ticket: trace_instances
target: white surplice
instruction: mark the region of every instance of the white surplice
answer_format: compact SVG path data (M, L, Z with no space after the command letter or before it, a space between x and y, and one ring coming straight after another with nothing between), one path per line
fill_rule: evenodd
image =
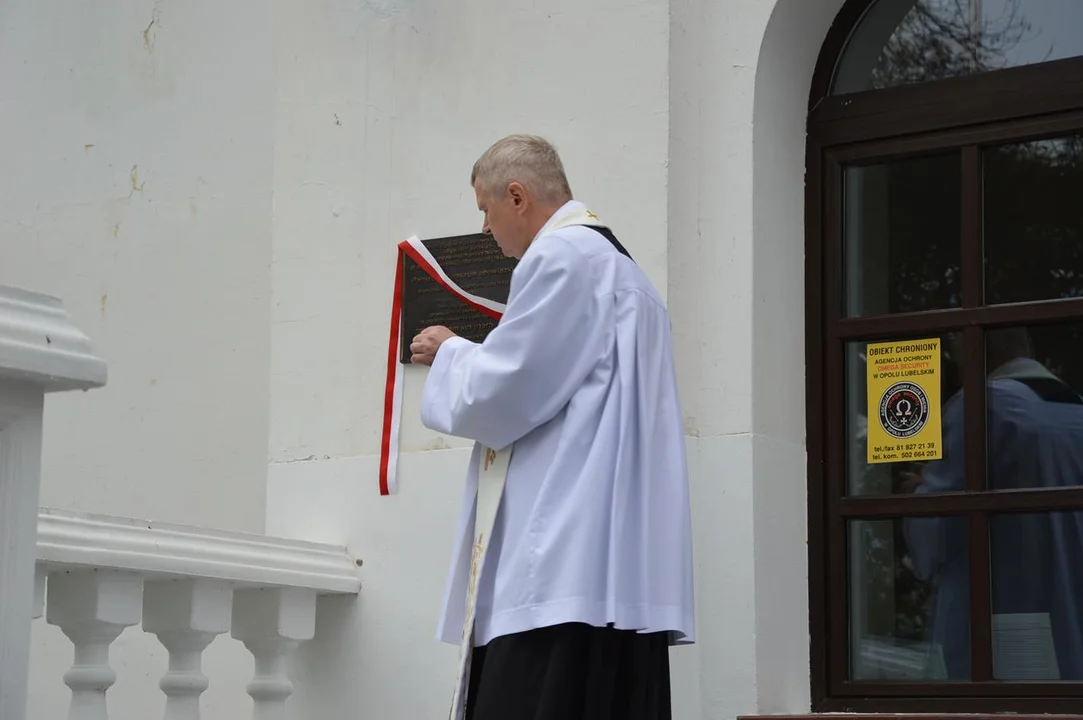
M674 643L694 642L692 543L683 423L676 387L669 319L663 302L643 272L596 231L583 226L557 227L562 213L583 208L575 200L559 209L536 237L513 272L507 309L499 324L480 345L455 336L442 344L425 382L421 418L427 427L451 435L469 438L499 451L514 444L504 492L477 591L476 646L496 637L571 621L648 632L671 631ZM458 645L462 636L475 515L480 447L476 444L470 461L438 639Z

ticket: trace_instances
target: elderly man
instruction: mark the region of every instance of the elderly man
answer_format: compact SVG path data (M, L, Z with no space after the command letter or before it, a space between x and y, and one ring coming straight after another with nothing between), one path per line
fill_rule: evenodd
M471 460L439 637L464 648L454 715L473 720L657 720L671 717L668 647L694 640L692 549L683 426L673 366L669 318L660 296L607 227L572 196L559 155L547 141L534 136L510 136L494 144L475 164L471 177L484 227L506 255L518 258L505 315L482 344L470 342L441 327L426 328L411 342L412 362L432 366L423 391L422 420L428 428L477 441ZM490 535L479 530L487 502L495 515ZM484 488L491 473L500 472L496 496Z

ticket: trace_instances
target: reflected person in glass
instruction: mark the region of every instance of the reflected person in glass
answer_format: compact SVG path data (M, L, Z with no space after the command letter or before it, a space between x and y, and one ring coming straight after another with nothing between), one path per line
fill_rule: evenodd
M995 678L1002 680L1083 680L1083 513L1072 511L1053 513L994 515L990 525ZM1023 327L990 331L987 335L987 445L990 488L996 490L1075 486L1083 483L1083 398L1035 358L1029 335ZM918 576L933 584L937 593L930 609L931 642L941 648L950 680L970 680L969 574L965 518L925 517L906 520L906 535ZM907 490L923 494L966 490L962 390L946 402L943 411L944 456L907 477Z

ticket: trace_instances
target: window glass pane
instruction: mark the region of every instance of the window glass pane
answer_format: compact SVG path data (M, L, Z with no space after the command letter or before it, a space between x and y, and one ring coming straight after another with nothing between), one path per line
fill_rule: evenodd
M941 309L960 305L961 203L960 153L950 153L865 166L851 166L844 169L843 212L844 314L850 317Z
M1083 3L1075 0L878 0L867 13L849 41L837 68L832 92L839 94L925 82L1074 57L1083 55Z
M990 488L1003 490L1026 488L1075 486L1083 483L1083 401L1078 394L1083 386L1083 325L1051 325L1028 328L1010 328L991 330L986 333L987 401L987 460Z
M932 681L969 679L969 583L966 518L950 516L876 520L856 520L849 523L849 562L850 678L856 680Z
M961 333L954 332L936 336L907 337L889 341L853 342L846 345L846 421L847 491L849 495L880 495L930 491L919 487L925 471L938 458L962 471L963 455L961 449L945 444L944 403L957 394L961 385L958 356L961 351ZM932 343L939 343L939 349L929 349Z
M985 254L985 296L988 304L1076 297L1083 295L1083 140L1083 133L1068 137L992 147L984 151L983 237Z
M994 677L999 680L1083 680L1083 511L993 515L990 520Z

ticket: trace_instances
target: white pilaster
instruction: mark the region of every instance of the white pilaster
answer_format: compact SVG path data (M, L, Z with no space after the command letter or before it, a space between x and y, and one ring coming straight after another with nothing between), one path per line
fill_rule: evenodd
M35 568L34 581L34 601L32 618L35 619L41 618L44 614L44 607L46 591L47 570L40 565Z
M0 603L0 719L21 720L25 717L31 619L35 608L35 558L37 510L40 489L43 395L50 391L93 388L104 384L106 377L105 364L91 354L89 341L76 329L58 299L0 286L0 584L5 598Z
M255 658L255 675L247 689L254 702L253 720L288 720L286 703L294 689L288 675L288 660L302 641L313 639L315 627L316 591L297 589L238 590L234 600L232 636L245 644Z
M125 628L137 624L141 613L143 580L137 573L112 570L79 570L50 573L48 584L47 622L60 628L74 645L74 663L64 677L64 683L73 691L67 720L108 720L106 693L116 680L116 674L109 665L109 647Z
M22 720L25 712L31 620L34 602L35 541L39 487L43 392L34 386L0 379L0 583L4 597L0 605L0 717Z
M216 636L230 629L233 586L227 581L204 579L185 579L147 582L144 590L143 629L156 635L169 653L169 669L160 682L160 687L167 697L164 720L200 720L199 699L210 683L202 671L202 654Z

